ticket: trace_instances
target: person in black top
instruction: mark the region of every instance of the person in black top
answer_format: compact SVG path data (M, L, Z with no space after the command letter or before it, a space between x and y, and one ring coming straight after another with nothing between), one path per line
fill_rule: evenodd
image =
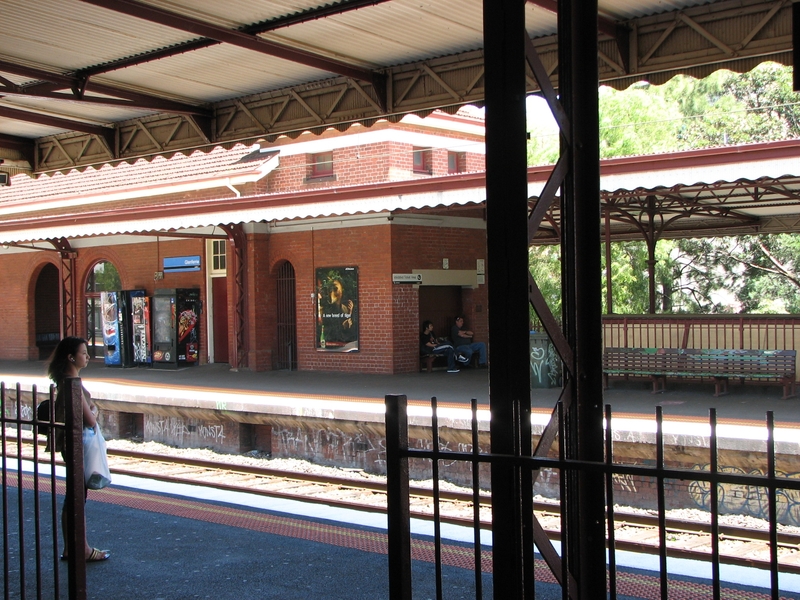
M449 344L442 344L438 342L433 330L433 324L430 320L423 321L422 330L420 337L420 352L422 355L429 354L442 354L446 356L448 364L448 373L457 373L460 371L456 368L455 361L455 354L453 346Z

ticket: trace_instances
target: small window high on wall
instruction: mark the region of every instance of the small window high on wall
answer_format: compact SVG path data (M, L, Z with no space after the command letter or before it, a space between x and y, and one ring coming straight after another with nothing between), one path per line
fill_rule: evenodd
M431 174L432 170L431 167L431 153L430 148L425 148L415 147L413 150L413 173L420 173Z
M462 152L458 152L448 151L448 174L464 173L465 169L466 159L466 154Z
M96 264L88 276L85 291L86 305L87 331L86 335L88 350L91 357L103 356L103 321L101 311L101 303L100 296L102 291L116 291L121 290L121 280L117 269L111 262L103 261Z
M310 162L310 171L309 178L316 178L331 177L334 175L333 164L333 152L324 152L322 153L312 154Z

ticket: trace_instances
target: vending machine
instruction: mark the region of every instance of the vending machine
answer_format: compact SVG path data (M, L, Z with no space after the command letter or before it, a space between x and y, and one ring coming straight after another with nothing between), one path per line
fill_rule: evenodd
M124 290L120 291L101 292L101 310L103 325L104 361L107 366L132 367L135 363L133 335L133 299L144 297L145 293L143 290Z
M197 364L199 359L200 321L201 308L200 289L159 289L154 292L152 309L153 323L153 352L152 359L154 368L176 368L180 366L189 366Z
M131 292L132 324L133 362L139 366L150 366L152 363L152 341L150 307L150 298L145 295L144 292Z

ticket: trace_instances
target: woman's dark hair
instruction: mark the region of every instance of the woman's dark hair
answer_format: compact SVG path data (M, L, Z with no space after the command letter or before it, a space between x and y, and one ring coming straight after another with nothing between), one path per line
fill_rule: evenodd
M59 387L65 378L67 369L70 363L69 358L70 355L74 356L77 352L81 344L86 344L86 340L82 338L74 336L68 336L61 340L51 355L47 370L48 377Z

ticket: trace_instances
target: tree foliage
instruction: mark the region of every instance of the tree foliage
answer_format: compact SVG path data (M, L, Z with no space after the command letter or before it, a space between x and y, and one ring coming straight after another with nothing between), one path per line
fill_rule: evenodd
M766 62L744 75L720 70L702 80L679 75L660 87L643 82L621 92L604 87L599 91L600 157L606 158L796 138L800 138L800 98L792 89L792 68ZM656 312L718 313L723 312L800 313L800 241L792 234L659 241L656 247ZM612 243L612 312L639 314L649 312L647 253L645 241ZM555 314L561 312L560 255L558 247L532 248L529 256L531 271ZM553 164L559 156L558 130L537 120L532 128L528 151L529 164ZM603 267L603 303L606 310L605 271Z

